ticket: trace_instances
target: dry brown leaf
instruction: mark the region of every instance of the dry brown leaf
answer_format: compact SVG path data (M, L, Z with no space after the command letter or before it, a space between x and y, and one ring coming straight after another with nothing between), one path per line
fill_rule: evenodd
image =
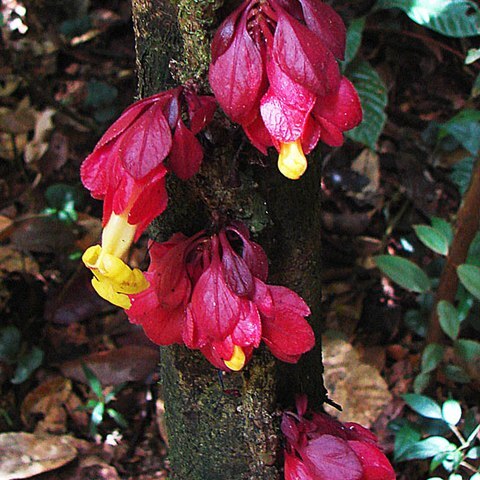
M0 271L11 273L16 272L24 272L33 275L37 275L39 272L39 265L30 257L13 248L6 246L0 246Z
M12 230L13 224L13 220L5 216L1 215L0 216L0 241L3 240L9 236Z
M355 171L369 179L369 183L362 190L362 194L356 193L355 196L364 198L364 197L375 193L378 191L380 184L380 174L379 155L366 147L352 163L351 168Z
M54 109L48 108L41 112L36 114L36 120L34 130L34 136L32 140L26 144L24 155L25 162L28 164L38 161L46 152L49 146L49 138L54 126L52 119L56 112Z
M22 432L10 432L0 434L0 476L1 480L9 480L29 478L35 475L61 467L74 459L77 455L77 449L74 447L76 439L70 436L39 435Z
M360 357L360 353L348 342L337 338L333 339L328 337L322 339L323 358L325 370L324 377L325 385L332 400L342 406L344 410L340 412L332 407L325 406L327 412L336 417L341 421L354 421L369 428L392 398L387 384L375 367L363 362Z

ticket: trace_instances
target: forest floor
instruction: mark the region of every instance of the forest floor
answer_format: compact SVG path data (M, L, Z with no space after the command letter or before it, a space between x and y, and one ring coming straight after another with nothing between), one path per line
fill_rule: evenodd
M20 452L36 447L39 460L26 464L16 458L18 476L44 479L160 479L168 476L162 402L157 385L158 350L136 326L130 324L125 314L99 299L90 286L90 274L80 261L81 253L98 239L101 228L101 203L91 199L79 180L79 167L105 129L135 97L135 48L128 0L103 0L92 3L77 1L77 13L57 6L43 13L25 12L18 0L3 1L0 79L0 432L13 432L0 441L18 444ZM389 456L395 447L392 424L410 415L400 395L412 391L412 384L419 371L426 325L404 314L417 304L416 296L400 288L381 276L372 259L377 254L407 251L408 242L416 247L412 257L432 270L438 268L433 255L416 244L411 225L428 223L428 217L450 218L457 211L461 197L449 174L462 152L433 149L429 137L432 125L450 119L458 110L468 107L472 82L478 72L476 65L464 66L465 42L435 35L408 22L399 36L373 22L367 24L362 52L382 76L388 88L388 120L375 153L348 143L343 150L325 150L324 165L323 236L326 331L324 339L325 380L332 400L344 406L339 419L359 422L374 429ZM458 383L438 372L428 394L440 401L452 394L465 408L475 406L480 378L476 370L468 382ZM428 477L428 466L420 461L395 464L399 479L420 480ZM130 264L146 268L146 236L133 250ZM45 432L59 436L53 452L51 443L41 443ZM103 420L91 423L104 409Z

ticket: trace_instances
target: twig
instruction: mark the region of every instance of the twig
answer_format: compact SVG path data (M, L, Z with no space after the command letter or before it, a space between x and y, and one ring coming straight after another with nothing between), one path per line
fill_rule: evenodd
M470 185L463 199L463 202L458 212L456 224L456 232L447 256L446 263L443 269L429 323L427 335L427 344L438 343L444 339L444 335L440 326L437 311L437 306L440 301L444 300L453 303L455 299L459 281L457 274L457 267L465 262L469 248L480 226L480 160L477 159L473 172Z

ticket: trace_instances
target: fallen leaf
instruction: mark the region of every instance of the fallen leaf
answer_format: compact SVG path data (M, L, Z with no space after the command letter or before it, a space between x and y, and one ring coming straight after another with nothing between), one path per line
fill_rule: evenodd
M13 225L13 221L9 218L5 216L1 215L0 216L0 241L5 239L6 238L11 234Z
M54 125L52 119L56 112L54 109L48 108L41 112L36 114L36 120L34 130L34 136L32 140L26 144L24 155L25 162L28 164L36 162L45 154L49 146L48 140L53 129L54 129Z
M63 363L60 367L63 374L67 377L83 383L87 383L82 367L82 363L89 367L99 379L103 386L114 385L129 381L146 381L149 376L153 374L160 358L157 349L143 346L130 345L113 350L92 354L76 360Z
M39 272L39 266L32 258L13 248L6 246L0 246L0 271L11 273L16 272L24 272L33 275L37 275Z
M77 454L77 450L74 445L75 439L70 436L65 436L41 435L21 432L0 433L0 471L2 480L9 480L29 478L35 475L61 467L76 458Z
M326 411L341 421L351 421L359 423L367 427L371 426L385 407L392 399L386 382L375 367L362 361L360 353L349 343L343 339L326 337L321 340L325 372L324 377L325 385L332 400L342 406L343 410L341 412L325 404Z

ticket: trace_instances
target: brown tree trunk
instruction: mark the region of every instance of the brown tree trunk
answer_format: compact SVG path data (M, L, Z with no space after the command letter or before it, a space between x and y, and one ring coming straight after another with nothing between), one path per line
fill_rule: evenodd
M172 480L278 480L282 478L281 451L282 442L279 430L281 408L292 407L296 393L307 392L313 405L319 406L326 394L323 386L319 329L321 292L320 285L319 168L311 164L308 173L298 183L287 180L277 172L276 159L267 159L267 168L236 163L238 157L256 158L257 154L250 145L244 143L238 128L230 124L220 111L210 129L211 142L205 141L206 156L200 173L190 182L169 181L169 207L152 228L152 235L163 241L178 230L190 235L209 224L213 216L239 219L247 223L267 252L271 261L269 283L286 285L303 296L312 309L311 321L317 336L317 346L296 365L280 365L266 349L259 349L243 372L223 375L224 391L219 380L217 371L199 354L180 346L161 348L162 384L165 402ZM204 92L208 91L206 76L209 60L209 45L212 33L223 17L237 5L239 1L201 0L182 0L175 2L163 0L132 0L136 42L139 95L144 97L192 78Z

